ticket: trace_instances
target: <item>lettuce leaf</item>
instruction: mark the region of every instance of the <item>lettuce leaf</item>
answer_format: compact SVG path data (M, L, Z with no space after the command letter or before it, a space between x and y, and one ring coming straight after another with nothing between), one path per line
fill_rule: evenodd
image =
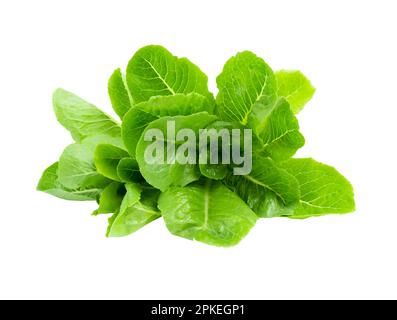
M300 71L294 70L281 70L274 73L277 81L277 94L279 97L283 97L290 103L291 109L295 114L301 111L307 102L311 99L315 92L315 88L311 84L309 80Z
M254 226L257 219L255 214L238 196L223 185L222 183L211 180L205 180L185 187L174 187L161 194L159 201L159 206L167 227L172 234L183 237L188 239L200 241L208 244L227 247L237 244L249 231Z

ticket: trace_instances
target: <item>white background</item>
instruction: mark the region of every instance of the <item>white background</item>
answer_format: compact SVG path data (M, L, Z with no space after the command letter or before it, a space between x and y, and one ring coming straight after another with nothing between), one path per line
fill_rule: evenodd
M396 143L397 1L213 1L80 1L14 1L0 2L0 115L1 119L0 184L0 298L37 298L184 299L347 298L397 298L397 276ZM238 246L227 249L213 247L172 236L161 219L125 239L105 239L106 217L90 217L96 203L68 202L34 191L43 169L56 160L62 151L72 140L68 133L58 124L52 111L51 96L55 87L62 87L79 95L108 112L112 112L107 93L107 80L116 67L124 67L137 49L146 44L162 44L176 55L187 57L200 66L210 79L210 86L216 93L215 80L227 59L239 51L251 50L266 60L275 70L283 68L299 69L307 75L317 89L315 96L298 117L307 142L298 156L309 156L338 168L355 186L357 210L354 214L299 220L278 219L260 220L252 231Z

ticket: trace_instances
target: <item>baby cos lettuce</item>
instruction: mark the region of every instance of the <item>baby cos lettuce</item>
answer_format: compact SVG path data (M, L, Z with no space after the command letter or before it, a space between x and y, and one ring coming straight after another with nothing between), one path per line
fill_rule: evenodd
M109 79L108 90L113 109L121 119L120 123L91 104L62 89L57 89L53 96L54 111L59 122L71 133L74 143L66 147L59 160L45 170L38 185L39 190L67 200L92 200L98 202L98 208L92 215L110 214L107 236L116 237L130 234L162 216L171 234L213 245L226 247L237 244L249 231L259 218L279 217L304 218L333 213L340 214L354 211L355 207L352 185L335 169L310 158L298 159L292 157L305 141L300 131L296 115L312 97L315 91L308 79L299 71L273 71L262 59L247 51L240 53L228 60L217 80L219 91L215 99L208 89L207 77L197 66L185 58L177 58L163 47L151 45L140 49L129 62L125 75L118 68ZM248 175L236 176L228 165L145 163L143 155L148 143L142 137L147 130L154 128L165 131L167 120L173 120L178 128L189 128L195 131L205 128L253 129L253 147L252 170Z

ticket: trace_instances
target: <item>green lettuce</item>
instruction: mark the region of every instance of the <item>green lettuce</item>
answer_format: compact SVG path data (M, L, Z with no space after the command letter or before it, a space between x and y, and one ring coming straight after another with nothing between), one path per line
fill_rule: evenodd
M263 59L248 51L241 52L229 59L216 80L219 91L215 98L208 88L208 77L194 64L185 58L178 58L161 46L150 45L138 50L129 62L125 73L119 68L109 78L108 89L111 105L122 122L119 122L90 103L65 90L59 89L54 92L53 101L56 118L71 134L74 142L65 148L59 159L45 170L36 189L63 199L79 201L96 201L98 206L93 215L110 215L106 236L111 237L127 236L161 217L171 234L212 245L226 247L236 245L246 236L259 218L283 217L300 219L331 214L344 214L355 210L354 193L350 182L334 168L309 158L292 158L305 143L296 115L311 99L316 91L306 76L299 71L282 70L274 72ZM164 141L169 141L167 125L172 120L176 130L187 128L200 135L203 129L211 129L214 135L225 129L242 133L246 129L252 130L252 171L242 175L235 175L236 164L205 162L201 163L155 162L148 163L144 157L150 143L144 136L153 129L160 131ZM173 149L183 144L186 150L198 150L196 156L199 160L204 155L209 158L208 144L202 149L198 148L199 141L195 139L185 143L174 141ZM243 151L246 141L239 135L239 146ZM225 146L232 151L236 141L232 140ZM220 155L225 149L215 149Z

